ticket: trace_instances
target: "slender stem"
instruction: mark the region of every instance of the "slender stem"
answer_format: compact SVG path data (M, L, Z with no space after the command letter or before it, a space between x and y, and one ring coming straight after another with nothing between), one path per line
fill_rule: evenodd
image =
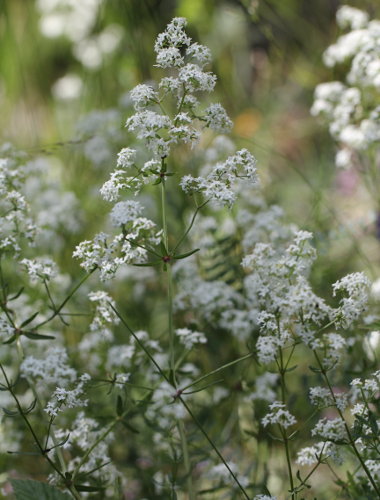
M178 398L181 402L194 422L197 426L206 439L212 447L215 452L229 472L234 480L246 499L246 500L250 500L248 495L245 491L243 487L223 457L221 453L206 432L187 404L181 396L178 396ZM144 345L129 326L125 320L112 304L113 303L109 302L111 308L119 318L126 327L133 337L138 345L140 346L165 380L170 383L169 379L150 353Z
M227 469L237 485L246 500L250 500L250 498L246 492L244 488L240 482L237 477L231 469L219 450L203 428L201 424L198 420L182 397L178 397L184 406L194 422L197 426L217 455Z
M57 445L59 444L54 432L51 428L52 424L52 420L50 420L48 429L48 433L46 441L46 446L48 441L49 436L51 436L54 446L54 450L57 456L63 472L64 474L66 471L66 465L61 448ZM43 406L40 398L32 381L28 376L27 381L31 389L36 400L41 413L43 412Z
M280 431L282 435L283 440L285 449L286 458L289 480L290 485L291 497L292 500L296 500L296 494L294 491L294 485L290 453L289 444L289 439L286 433L286 430L280 426ZM282 350L283 349L279 348L279 359L278 363L280 375L281 389L281 393L282 401L285 405L286 401L286 386L285 377L286 369L284 366L284 362ZM291 357L291 354L288 359L287 363L288 365Z
M192 473L191 463L190 463L188 447L186 436L185 427L184 423L181 419L178 423L178 428L180 435L184 461L185 470L187 478L187 485L189 497L189 500L195 500L196 498L195 493L193 488Z
M64 300L56 309L50 317L36 325L33 330L36 330L42 326L46 324L55 318L60 312L66 304L72 297L75 293L82 285L91 275L96 269L96 266L95 268L90 271L90 272L85 274L81 280L76 284L70 292L69 294Z
M15 323L7 307L8 295L6 290L7 286L5 282L3 273L1 259L2 261L2 253L0 253L0 281L2 292L3 300L0 301L0 306L12 326L15 328Z
M206 201L196 207L196 209L193 215L189 225L182 237L180 239L175 246L172 252L174 254L177 249L182 243L192 228L198 213L209 201L210 200L206 200Z
M62 451L58 445L58 441L55 436L54 432L51 429L52 420L50 420L48 428L48 432L46 441L45 450L47 447L47 441L51 432L51 437L55 447L55 452L57 456L64 474L66 471L66 464L63 457ZM43 416L43 406L40 398L36 390L36 388L30 377L26 377L28 384L31 389L40 411ZM25 357L20 338L19 335L16 342L20 364L24 359Z
M357 448L354 440L341 410L339 407L336 397L330 382L325 369L319 357L317 352L313 349L313 353L320 369L322 375L324 379L332 397L335 404L336 409L343 423L348 437L349 443L353 450L363 470L367 476L379 499L380 497L380 491L371 473L366 465Z
M174 382L175 380L175 373L176 369L175 364L175 353L174 336L173 313L173 289L172 270L169 262L167 269L168 293L168 322L170 349L170 367L172 374Z
M202 376L189 384L181 389L182 392L195 385L207 378L221 371L242 361L250 358L255 355L252 353L248 353L250 354L245 355L214 370Z
M168 317L169 348L170 355L169 360L170 368L174 382L175 380L175 356L174 352L175 348L173 318L173 285L171 265L168 261L167 268L167 295ZM162 214L163 234L164 244L169 256L170 255L169 242L168 228L166 207L167 203L166 190L166 181L164 176L161 183L161 208ZM166 167L164 160L162 160L162 170L165 171Z
M165 246L169 253L168 242L168 232L167 221L166 206L167 202L166 191L166 182L165 177L162 178L161 187L161 204L162 218L163 232L164 242ZM162 161L163 169L165 165L164 160Z
M7 385L7 388L12 396L16 404L18 411L25 423L30 432L33 437L35 443L41 454L58 475L60 476L71 493L76 499L80 499L81 497L72 485L68 485L65 475L61 471L48 455L47 451L42 445L29 420L25 414L21 406L17 397L12 388L12 386L1 363L0 365L0 369L3 375Z
M175 348L175 344L173 318L173 284L171 264L169 261L167 267L167 297L168 319L169 341L169 350L170 356L169 361L171 376L174 384L176 385L176 381ZM179 431L187 480L187 487L189 496L189 500L195 500L195 493L193 487L191 466L189 456L188 447L184 424L182 421L178 421L177 424ZM166 193L166 180L163 176L161 186L161 205L163 225L163 234L165 247L168 253L168 257L171 254L169 247L169 240L167 219L166 206L167 202ZM162 170L166 172L166 166L163 159L162 164Z
M110 433L116 425L118 423L131 413L133 412L133 409L129 409L124 411L121 415L117 416L109 425L107 429L101 434L87 450L78 464L75 469L72 475L72 481L76 477L80 470L80 469L85 463L92 452ZM143 404L151 395L150 389L147 394L141 399L139 404Z

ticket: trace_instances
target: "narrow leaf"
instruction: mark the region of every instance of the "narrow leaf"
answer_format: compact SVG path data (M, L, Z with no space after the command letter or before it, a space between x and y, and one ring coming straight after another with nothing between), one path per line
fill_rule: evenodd
M29 331L27 332L23 332L23 336L24 335L28 338L34 340L46 340L55 339L55 336L37 334L37 333Z
M8 298L8 301L12 301L17 299L22 293L24 291L24 287L20 287L22 288L14 295Z
M183 259L199 251L200 249L198 248L196 249L195 249L186 253L180 254L175 255L173 258L176 259Z
M20 329L21 329L33 321L39 313L39 311L38 311L35 313L27 319L21 324Z
M116 412L118 416L121 416L123 412L123 401L120 395L117 396Z
M2 343L4 344L10 344L14 342L17 338L17 337L18 336L14 335L12 336L7 340Z

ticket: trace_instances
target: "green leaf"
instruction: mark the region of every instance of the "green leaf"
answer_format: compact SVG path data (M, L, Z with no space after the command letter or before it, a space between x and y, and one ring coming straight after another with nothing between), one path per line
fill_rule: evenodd
M154 261L146 263L137 263L133 264L134 266L139 267L152 267L156 265L161 263L161 260L157 260L159 261Z
M103 491L106 489L103 487L92 486L86 485L81 485L75 484L75 488L79 491L84 492L96 492Z
M321 373L321 370L314 367L310 365L309 364L309 369L315 373Z
M34 400L31 404L27 409L23 411L24 415L26 415L32 412L36 405L37 401L37 399L34 399Z
M15 416L19 414L19 411L18 410L14 411L9 410L4 407L3 406L3 411L7 416L11 417Z
M38 311L35 313L27 319L21 324L20 329L21 329L33 321L39 313L39 311Z
M29 331L27 332L23 332L23 336L24 335L28 338L34 340L44 340L55 339L55 336L37 334L37 333Z
M123 401L120 395L117 396L117 401L116 410L117 416L121 416L123 412L124 404L123 406Z
M10 344L14 342L17 338L17 337L18 336L14 335L12 336L7 340L2 343L4 344Z
M16 299L21 295L24 290L24 287L20 287L22 288L14 295L8 298L8 301L12 301Z
M377 420L375 415L370 411L368 415L370 426L374 435L377 436L378 434L378 425Z
M32 480L26 480L12 479L11 482L15 494L16 500L71 500L71 496L52 486L48 484Z
M197 249L190 251L186 253L176 255L172 258L177 259L183 259L199 251L200 250L198 247Z
M285 372L290 372L294 370L299 366L297 365L295 365L291 367L286 369Z
M124 420L121 420L121 424L128 430L135 434L139 434L140 432L135 428L128 423Z

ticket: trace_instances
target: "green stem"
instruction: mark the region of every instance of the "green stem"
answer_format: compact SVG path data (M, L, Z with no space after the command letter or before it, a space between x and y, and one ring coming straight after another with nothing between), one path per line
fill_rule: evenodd
M169 348L169 363L173 381L175 382L175 356L174 352L175 348L173 318L173 285L171 265L169 261L166 268L167 276L167 295L168 317ZM166 181L164 176L161 183L161 209L162 213L163 235L164 244L169 256L170 255L169 242L168 228L166 207L167 203L166 188ZM164 160L162 160L162 170L165 171L166 167Z
M182 393L183 392L194 385L195 385L207 378L221 371L238 363L242 361L250 358L255 355L253 353L249 353L249 354L243 356L222 366L202 376L189 384L181 389Z
M85 463L92 452L110 433L116 425L118 423L134 411L131 409L129 409L124 411L121 415L116 418L110 423L108 427L94 442L87 450L78 464L72 474L72 482L77 475L79 473L80 469ZM147 394L141 399L139 404L143 404L151 395L150 389Z
M24 421L32 436L37 447L44 458L49 464L55 472L59 475L70 492L76 500L80 500L81 498L73 485L68 485L66 477L48 455L47 451L42 445L29 420L25 414L16 395L13 390L12 386L1 363L0 368L6 382L7 388L15 402L19 413Z
M177 396L196 425L204 436L224 465L231 475L237 485L246 499L246 500L250 500L248 495L245 491L243 487L223 457L221 453L206 432L187 404L181 396ZM111 308L126 327L133 337L138 345L140 346L147 356L155 366L160 374L166 382L170 383L169 379L150 353L144 345L129 326L125 320L113 305L109 302Z
M187 480L187 485L189 497L189 500L195 500L196 498L195 493L193 487L192 474L192 470L190 461L185 429L185 425L181 419L178 423L178 428L180 435L181 442L184 460L184 463Z
M196 425L211 446L230 474L239 488L241 492L246 500L250 500L250 498L246 492L244 488L240 482L237 477L231 469L219 450L203 428L201 424L192 412L187 404L182 397L179 397L180 400L189 414Z
M172 373L173 380L176 381L175 374L176 370L175 363L175 356L174 349L175 351L174 338L173 311L173 288L172 271L170 263L167 268L168 292L168 326L169 330L170 352L170 369Z
M201 205L197 205L196 209L193 215L189 225L182 237L180 239L175 246L172 252L174 254L179 247L187 236L190 231L192 228L198 213L209 201L209 200L204 201Z
M292 500L296 500L296 494L294 491L294 484L291 461L289 445L289 439L286 433L286 430L280 426L280 429L284 443L286 458L289 480L290 485L291 497ZM279 368L281 384L281 390L282 402L286 405L286 388L285 377L286 369L284 366L284 362L282 350L283 349L279 348ZM291 357L291 354L286 364L288 365Z
M82 285L91 275L96 269L96 266L95 268L90 271L90 272L85 274L83 278L77 283L70 292L69 294L64 300L56 309L50 317L36 325L33 329L36 330L42 326L46 324L55 318L60 312L66 304L72 297L75 293Z
M51 429L51 422L49 425L49 429L45 448L47 448L47 442L51 430L51 437L55 447L55 451L59 460L63 474L66 472L66 464L63 457L62 451L58 445L58 442L53 431ZM31 389L40 411L43 416L44 409L41 400L37 392L34 384L28 376L26 379L28 384ZM20 336L18 336L16 343L20 364L24 359L25 357L23 349L20 338Z

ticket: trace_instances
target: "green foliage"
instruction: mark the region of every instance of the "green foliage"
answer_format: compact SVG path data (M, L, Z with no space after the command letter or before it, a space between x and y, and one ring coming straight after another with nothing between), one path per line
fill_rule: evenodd
M11 479L11 483L17 500L69 500L71 497L67 494L56 488L46 483L41 482L32 480Z

